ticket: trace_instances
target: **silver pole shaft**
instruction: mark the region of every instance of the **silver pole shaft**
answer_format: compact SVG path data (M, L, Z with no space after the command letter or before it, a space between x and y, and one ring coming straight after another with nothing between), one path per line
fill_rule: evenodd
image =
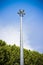
M23 36L22 25L22 15L20 18L21 22L20 20L20 65L24 65L24 61L23 54Z

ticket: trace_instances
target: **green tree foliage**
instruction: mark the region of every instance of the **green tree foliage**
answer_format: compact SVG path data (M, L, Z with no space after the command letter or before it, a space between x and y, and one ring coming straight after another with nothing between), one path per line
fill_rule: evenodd
M5 41L0 40L0 65L20 65L20 48L14 44L15 45L10 46L12 45L7 45ZM38 52L24 49L24 65L43 65L43 54L42 54Z

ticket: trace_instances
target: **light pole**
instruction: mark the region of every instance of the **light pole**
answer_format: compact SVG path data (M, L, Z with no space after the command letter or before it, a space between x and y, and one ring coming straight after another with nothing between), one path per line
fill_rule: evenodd
M22 19L24 15L25 15L24 10L19 10L18 15L19 13L20 19L20 65L24 65L24 61L23 54L23 37L22 26Z

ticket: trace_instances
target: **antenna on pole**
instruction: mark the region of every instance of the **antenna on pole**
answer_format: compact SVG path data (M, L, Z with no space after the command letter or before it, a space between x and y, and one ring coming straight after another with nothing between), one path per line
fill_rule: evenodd
M24 59L23 48L23 38L22 27L22 16L23 18L25 14L24 10L22 10L20 9L18 13L20 17L20 65L24 65Z
M20 17L21 15L23 17L25 14L24 10L22 10L20 9L18 13Z

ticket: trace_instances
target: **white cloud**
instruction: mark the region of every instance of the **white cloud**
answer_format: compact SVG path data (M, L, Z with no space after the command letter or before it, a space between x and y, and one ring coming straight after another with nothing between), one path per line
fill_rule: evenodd
M0 39L4 40L8 43L6 44L11 44L11 45L15 44L19 46L20 46L20 33L18 29L19 28L16 28L12 26L5 26L7 27L2 28L4 27L0 27ZM24 48L29 49L33 50L32 49L31 46L28 44L30 43L27 39L27 37L25 33L23 33L23 38Z

